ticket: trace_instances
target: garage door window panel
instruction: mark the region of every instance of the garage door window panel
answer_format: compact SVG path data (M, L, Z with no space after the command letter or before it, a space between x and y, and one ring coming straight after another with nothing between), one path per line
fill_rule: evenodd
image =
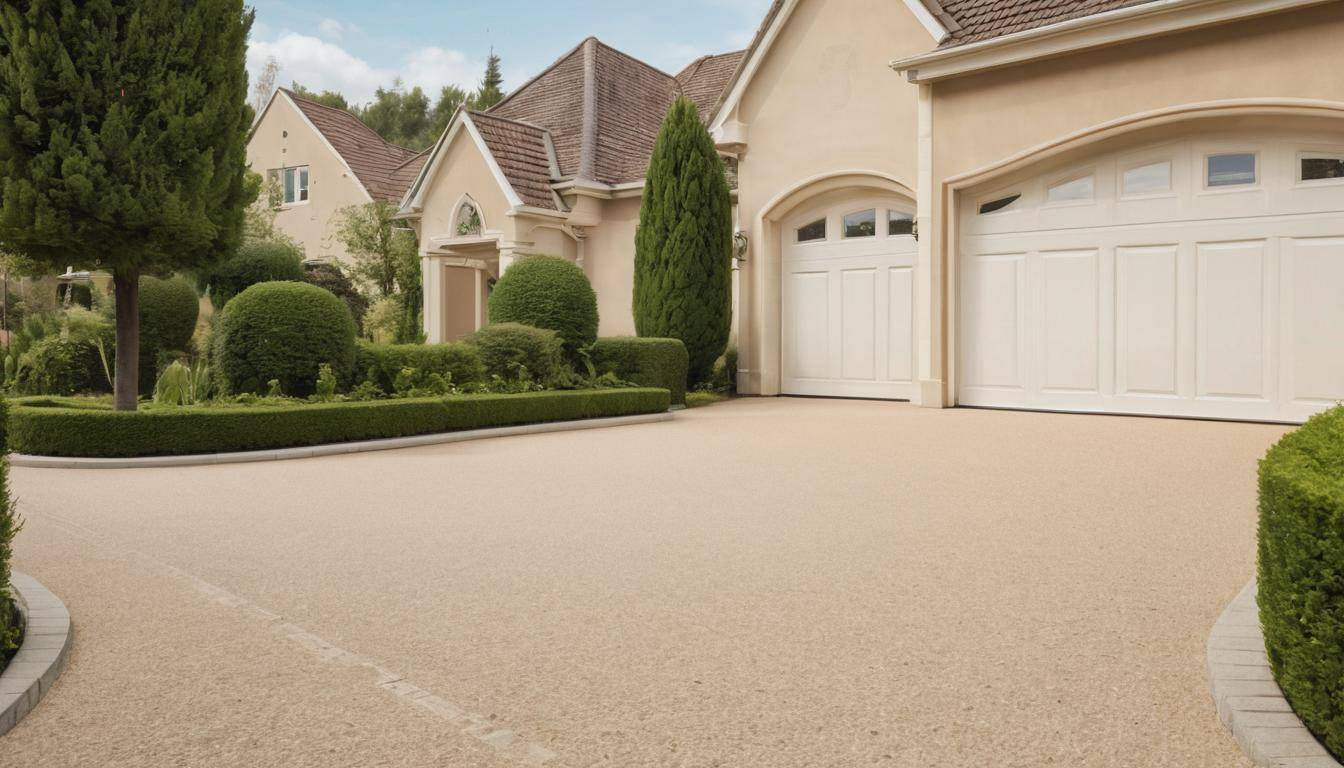
M1302 183L1344 183L1344 153L1336 154L1313 152L1304 152L1298 154L1298 181Z
M1149 162L1128 168L1122 173L1121 197L1129 199L1171 194L1172 190L1172 164L1169 159L1155 162Z
M816 220L796 229L797 242L804 243L822 241L827 240L827 220L824 218Z
M981 215L989 215L1009 210L1022 199L1021 193L1011 193L993 197L980 203L978 207L978 213Z
M913 214L895 210L888 210L887 215L887 232L888 236L905 236L913 234L914 222Z
M1089 174L1070 177L1047 186L1046 199L1047 204L1085 204L1092 203L1095 198L1095 175Z
M1209 190L1255 187L1259 181L1259 154L1254 152L1232 152L1226 153L1209 154L1205 158L1205 187Z
M876 209L869 209L844 215L843 221L843 237L847 239L876 237Z

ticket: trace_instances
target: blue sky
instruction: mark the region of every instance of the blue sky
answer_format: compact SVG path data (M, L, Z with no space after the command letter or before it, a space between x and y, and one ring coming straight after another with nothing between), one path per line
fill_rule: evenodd
M281 65L280 85L297 81L309 88L338 90L357 103L369 100L378 85L390 85L394 76L436 94L444 83L475 87L491 47L502 57L506 86L516 87L589 35L674 74L697 56L746 47L770 0L572 0L568 2L428 0L250 0L256 12L248 63L253 80L271 56Z

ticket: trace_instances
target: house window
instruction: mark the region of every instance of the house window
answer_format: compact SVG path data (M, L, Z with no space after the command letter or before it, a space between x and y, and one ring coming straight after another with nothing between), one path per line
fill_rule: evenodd
M466 200L460 205L457 216L456 232L458 236L476 236L482 233L482 223L479 211L472 201Z
M1207 156L1207 164L1206 187L1221 187L1251 185L1257 183L1257 156L1253 153L1230 153Z
M850 238L870 237L876 235L876 209L871 209L850 214L844 216L844 238Z
M1302 155L1300 159L1300 181L1312 181L1336 179L1344 178L1344 155L1327 156L1323 155Z
M797 230L797 241L801 243L821 240L825 240L827 236L826 229L826 219L823 218L803 226Z
M1021 198L1021 194L1019 193L988 201L980 205L978 210L979 214L987 214L992 213L1006 209Z
M309 168L305 166L273 170L270 174L272 181L280 185L280 202L286 205L307 202L309 198Z
M1172 170L1170 161L1161 161L1128 169L1124 172L1122 183L1123 194L1127 196L1159 193L1169 191L1171 187L1171 178Z
M1047 202L1055 202L1080 201L1093 199L1095 183L1092 174L1059 183L1052 186L1047 190Z
M888 236L910 235L913 234L914 219L912 214L894 210L888 210Z

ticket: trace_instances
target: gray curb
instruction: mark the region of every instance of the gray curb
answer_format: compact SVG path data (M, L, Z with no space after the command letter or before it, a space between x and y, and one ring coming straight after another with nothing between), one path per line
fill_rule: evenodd
M1266 654L1256 601L1256 584L1253 579L1228 606L1213 627L1207 646L1207 667L1211 691L1220 719L1231 731L1238 744L1257 766L1264 768L1341 768L1340 763L1333 758L1299 720L1274 679Z
M15 572L11 576L11 583L25 626L23 642L18 652L0 675L0 737L8 732L32 710L49 690L65 666L73 636L70 616L61 600L30 576Z
M288 460L436 445L499 437L536 434L661 422L673 419L671 411L648 414L542 423L374 440L292 448L228 453L132 458L88 458L41 456L18 454L10 455L10 466L23 467L71 469L109 469L194 466Z

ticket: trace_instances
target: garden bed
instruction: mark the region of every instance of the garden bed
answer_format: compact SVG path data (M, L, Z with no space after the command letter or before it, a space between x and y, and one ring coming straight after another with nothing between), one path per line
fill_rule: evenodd
M485 428L664 412L670 407L670 393L664 388L616 388L610 389L547 391L516 394L480 394L354 402L149 408L134 412L115 412L105 403L91 400L36 398L16 401L10 412L9 449L15 453L42 456L110 458L190 455L313 446L334 443L413 436Z

